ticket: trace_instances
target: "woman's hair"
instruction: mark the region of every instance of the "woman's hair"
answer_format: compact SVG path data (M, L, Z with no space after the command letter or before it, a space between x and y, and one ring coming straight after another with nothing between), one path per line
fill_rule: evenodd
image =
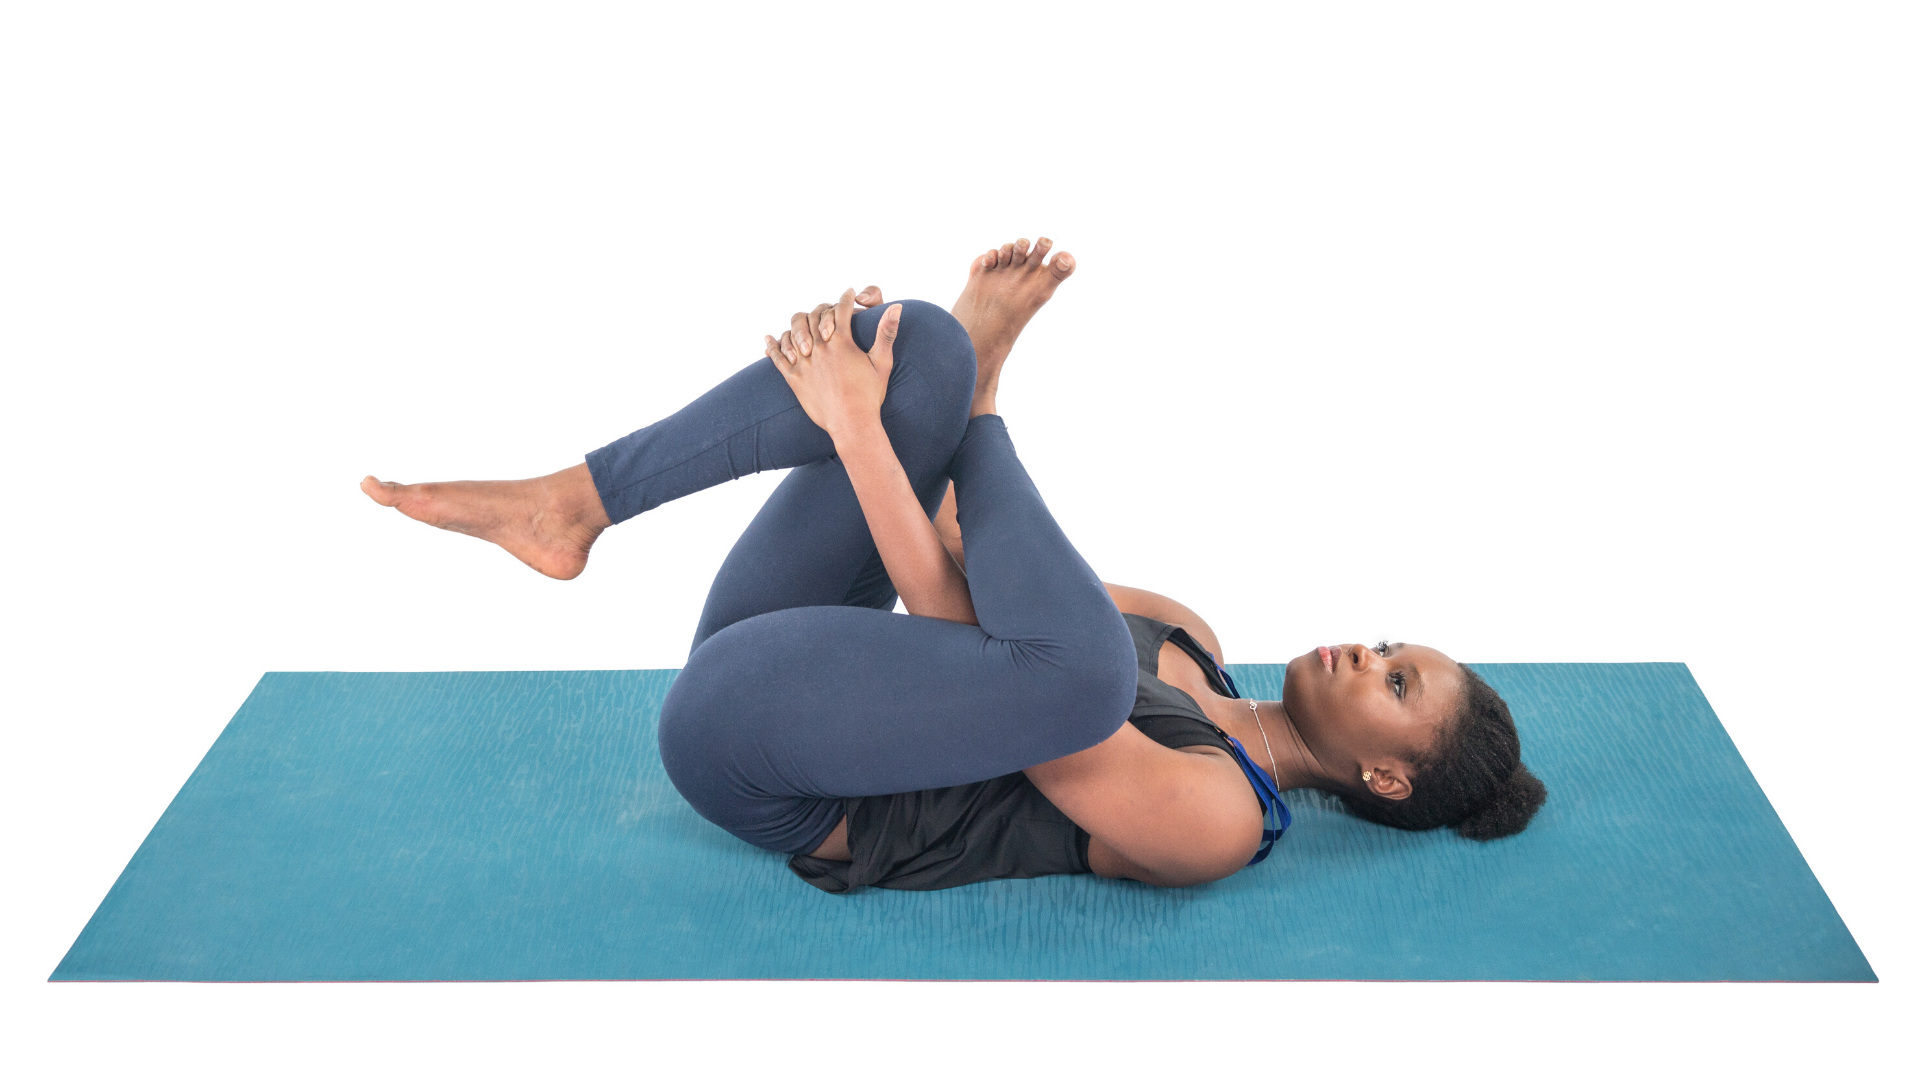
M1461 704L1454 718L1439 733L1429 751L1411 763L1415 771L1412 794L1399 801L1364 793L1341 794L1345 804L1361 817L1400 829L1423 830L1449 825L1466 838L1487 841L1521 832L1547 797L1546 787L1521 763L1519 738L1506 703L1475 671L1463 664L1464 683Z

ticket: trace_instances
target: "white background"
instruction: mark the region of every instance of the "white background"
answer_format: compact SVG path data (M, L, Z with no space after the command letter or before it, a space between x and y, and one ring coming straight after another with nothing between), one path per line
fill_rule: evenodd
M1895 1021L1914 1015L1913 847L1916 261L1916 16L1904 5L1272 5L569 8L566 6L8 4L0 32L0 357L5 364L4 1056L33 1074L183 1067L216 1074L560 1071L963 1074L1018 1067L1575 1073L1853 1070L1902 1059ZM614 984L366 986L47 985L44 981L155 820L263 671L677 667L723 550L777 478L760 476L662 509L607 534L580 580L547 581L490 546L408 522L357 493L364 472L405 480L534 476L658 417L758 354L761 332L849 285L951 303L972 254L1045 231L1082 265L1015 351L1001 402L1024 458L1066 529L1106 578L1170 593L1210 619L1234 661L1281 661L1323 641L1402 637L1475 661L1686 661L1883 981L1879 986Z

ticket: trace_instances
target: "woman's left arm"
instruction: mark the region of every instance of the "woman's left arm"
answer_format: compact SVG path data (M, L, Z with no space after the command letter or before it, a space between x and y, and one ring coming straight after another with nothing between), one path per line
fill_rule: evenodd
M961 533L957 519L957 505L953 482L949 481L947 491L933 523L940 540L957 565L963 570L965 566L964 547Z
M1208 623L1189 607L1163 595L1146 590L1102 582L1120 611L1140 615L1181 627L1214 656L1216 663L1225 663L1223 650L1217 636ZM958 524L955 493L951 481L933 524L937 535L954 562L963 570L965 565L963 538Z
M1204 648L1212 654L1216 663L1225 664L1224 656L1218 639L1211 627L1190 608L1168 597L1145 590L1107 583L1103 583L1119 610L1124 613L1139 615L1183 628Z

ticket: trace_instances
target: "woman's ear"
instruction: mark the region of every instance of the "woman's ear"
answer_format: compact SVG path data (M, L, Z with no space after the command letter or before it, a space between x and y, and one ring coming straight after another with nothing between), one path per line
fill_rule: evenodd
M1363 786L1377 796L1396 801L1408 798L1412 793L1412 785L1408 777L1408 769L1405 763L1397 760L1388 760L1373 765L1364 772Z

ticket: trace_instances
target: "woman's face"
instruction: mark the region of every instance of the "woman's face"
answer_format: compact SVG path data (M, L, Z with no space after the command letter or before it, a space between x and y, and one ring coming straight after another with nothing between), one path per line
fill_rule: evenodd
M1428 750L1445 724L1456 714L1464 682L1460 666L1439 651L1419 645L1396 643L1372 647L1356 644L1324 646L1294 659L1287 665L1282 702L1295 726L1320 763L1338 779L1358 784L1361 770L1379 770L1388 759L1397 762L1403 775L1408 764Z

